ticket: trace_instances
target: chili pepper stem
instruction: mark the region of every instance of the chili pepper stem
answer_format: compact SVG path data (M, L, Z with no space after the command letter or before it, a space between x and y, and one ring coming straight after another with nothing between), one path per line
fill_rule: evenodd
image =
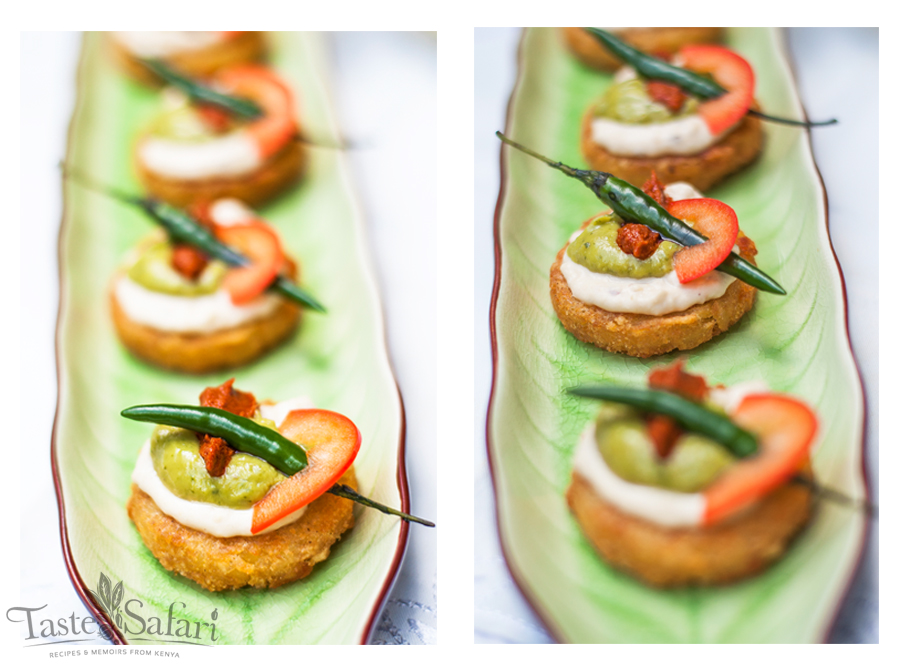
M790 482L799 485L809 488L817 495L823 499L831 501L853 509L860 509L868 515L874 518L878 518L878 507L867 501L862 499L852 498L839 491L822 485L807 476L797 475L791 478Z
M350 142L346 142L340 139L334 142L311 138L301 133L297 133L292 138L293 141L313 147L338 150L351 150L359 147L358 145Z
M754 109L750 109L748 112L749 115L768 121L791 126L809 127L817 127L837 124L838 120L835 118L824 121L808 121L794 120L772 116L765 114Z
M372 508L387 514L397 516L408 522L415 522L430 527L436 527L435 523L397 510L386 506L368 498L360 494L348 486L341 484L334 484L327 492L353 501L367 507Z
M507 137L501 131L496 131L496 136L503 142L535 158L573 178L580 180L597 193L595 188L602 187L611 175L605 172L577 169L568 166L559 161L553 161L546 157Z
M105 185L98 183L88 176L66 165L62 160L59 164L64 179L70 178L74 181L91 190L111 197L122 202L145 207L145 201L138 196L132 195L111 186Z

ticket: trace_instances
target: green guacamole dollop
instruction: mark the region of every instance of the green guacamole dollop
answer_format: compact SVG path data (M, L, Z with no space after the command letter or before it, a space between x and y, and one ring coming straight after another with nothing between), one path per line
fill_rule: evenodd
M211 294L217 291L223 280L228 268L223 262L216 260L210 261L196 280L190 280L179 273L172 265L173 248L168 242L162 241L150 245L143 249L138 258L126 272L131 280L149 290L174 295L191 297Z
M678 113L673 113L664 105L653 100L647 92L645 82L640 79L631 79L611 85L594 105L594 115L630 124L648 124L666 122L695 113L699 104L697 100L689 97L682 106Z
M646 431L646 425L639 411L629 407L615 404L606 404L601 408L596 421L595 439L600 453L606 463L615 474L627 481L687 493L703 491L737 459L723 447L710 439L694 433L686 433L679 439L669 456L664 460L657 455L655 448Z
M651 257L644 261L622 251L616 243L616 237L623 220L616 215L612 214L597 218L567 247L567 254L571 260L596 273L601 273L630 278L663 277L673 269L672 256L681 249L680 245L667 241L662 242Z
M236 452L229 462L223 475L219 477L213 477L208 474L205 463L199 452L199 441L193 431L161 425L155 428L151 438L151 457L155 471L162 482L173 494L185 500L205 502L236 509L246 509L265 496L272 487L287 477L262 459L246 453Z
M158 138L175 140L181 142L196 142L200 143L214 139L216 135L203 120L194 108L189 105L185 105L161 112L149 126L149 135Z

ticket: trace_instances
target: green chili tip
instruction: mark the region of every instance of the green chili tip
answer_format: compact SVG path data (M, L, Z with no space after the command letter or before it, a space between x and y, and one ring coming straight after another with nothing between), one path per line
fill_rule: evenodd
M651 389L601 385L571 387L566 392L577 396L610 401L628 405L645 412L661 414L670 417L686 430L706 436L720 444L739 457L747 457L757 452L758 444L756 436L737 425L725 416L712 411L701 405L669 392Z

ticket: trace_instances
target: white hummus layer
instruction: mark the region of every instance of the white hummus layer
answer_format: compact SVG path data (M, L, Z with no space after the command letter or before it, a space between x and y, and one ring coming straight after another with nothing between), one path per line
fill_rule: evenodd
M665 155L694 155L700 153L720 140L731 128L717 135L713 135L700 115L693 114L666 122L642 124L631 124L600 117L593 118L591 122L592 137L594 142L613 154L637 157L657 157ZM620 68L614 77L617 83L636 77L637 73L630 67Z
M582 433L576 446L573 462L573 469L589 482L596 493L622 511L665 527L689 527L701 525L707 502L703 493L685 493L629 482L616 475L609 467L601 455L595 439L596 423L592 420ZM756 393L766 393L770 390L760 379L736 384L730 387L711 389L709 399L731 413L739 406L745 396Z
M680 283L674 269L663 277L631 278L593 272L573 261L564 253L560 269L574 297L581 302L596 306L609 312L653 315L657 316L685 310L693 306L721 297L735 278L717 271L713 271L697 279L685 284Z
M735 278L718 271L713 271L686 284L680 283L674 270L662 277L631 278L595 272L575 262L564 251L560 269L574 297L581 302L599 307L609 312L652 315L656 316L683 311L693 306L721 297ZM674 201L696 198L702 198L702 194L688 183L678 182L665 186L665 194ZM579 229L569 238L572 243L583 231Z
M595 439L595 424L593 420L582 433L576 448L573 463L575 470L590 483L596 493L622 511L662 526L671 527L687 527L700 525L705 511L706 501L702 493L684 493L632 483L621 479L608 467L598 449Z
M112 34L118 42L134 55L141 58L163 58L185 52L200 50L223 41L225 37L222 32L212 31L117 31Z
M247 304L235 305L227 291L221 288L212 294L190 297L162 293L150 290L131 280L125 273L115 280L114 293L117 302L128 318L137 323L162 331L176 333L207 333L235 327L264 317L275 311L281 299L275 294L263 294Z
M238 177L256 171L264 162L257 146L250 134L244 130L237 130L223 136L201 141L181 141L152 136L145 137L138 145L137 157L143 166L150 171L164 177L181 180L202 180L220 177Z
M142 490L149 495L162 511L184 526L218 537L251 536L253 509L235 509L204 502L185 500L173 494L161 481L155 471L150 454L150 444L149 439L140 451L131 480ZM290 410L310 408L314 406L308 397L298 397L272 405L261 405L260 410L263 417L273 420L279 426ZM306 507L301 508L257 534L264 534L296 521L304 514Z
M642 124L629 124L606 118L596 117L591 120L592 140L612 154L636 157L657 157L667 155L692 155L700 153L715 143L720 138L711 133L702 118L695 114L665 122Z

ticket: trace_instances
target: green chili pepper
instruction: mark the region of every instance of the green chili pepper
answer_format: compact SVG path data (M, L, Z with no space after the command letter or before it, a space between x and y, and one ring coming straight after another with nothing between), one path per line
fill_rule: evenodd
M261 458L286 475L296 474L308 466L308 458L302 446L286 438L278 432L249 419L217 408L166 404L132 406L120 412L122 416L132 420L172 426L220 437L235 449ZM402 512L365 497L344 484L335 484L328 492L382 512L431 527L436 526L433 522Z
M261 458L286 475L292 475L308 467L308 458L303 447L286 438L281 434L250 419L213 407L156 404L131 407L120 412L123 417L137 421L153 423L192 430L224 439L235 449Z
M249 263L247 259L216 239L213 233L199 224L190 216L183 211L163 202L152 199L141 199L138 204L164 227L173 239L192 245L212 256L234 266L241 266ZM278 275L267 289L274 291L300 304L319 312L325 312L324 306L289 279L282 275Z
M235 96L220 92L200 81L185 76L175 71L160 60L151 59L142 61L148 68L169 84L181 90L194 102L210 105L231 114L247 120L254 120L264 116L264 111L254 102L246 98ZM299 133L292 138L296 141L323 148L345 149L355 147L347 142L340 141L334 142L310 139Z
M152 198L143 198L128 194L110 187L102 187L76 172L63 168L66 176L72 176L87 187L118 200L141 208L162 226L173 240L193 246L213 257L233 266L244 266L250 261L218 240L210 230L197 223L193 218L182 210ZM326 312L324 306L295 283L279 274L267 288L306 307L319 312Z
M495 134L504 142L538 159L572 177L581 181L625 220L634 221L645 225L663 236L684 246L692 246L705 242L707 238L670 214L642 191L623 180L605 172L576 169L551 160L509 139L499 131ZM763 291L785 296L786 291L774 280L747 260L732 252L716 269Z
M662 60L644 53L605 31L597 28L583 28L618 58L634 68L644 78L663 81L674 84L686 92L704 100L713 99L723 95L728 91L715 81L700 74L670 64ZM772 116L750 109L747 114L766 120L784 124L808 127L829 125L837 123L837 119L819 122L791 120Z
M181 75L159 60L153 59L142 60L144 65L167 83L183 91L192 101L210 105L237 116L251 120L255 120L263 115L262 109L254 102L248 99L221 93L193 79Z
M598 385L569 388L567 392L578 396L598 399L625 404L647 412L665 415L676 421L682 428L705 436L717 442L739 457L747 457L757 452L758 448L757 438L751 433L739 427L726 417L672 393L653 389Z

